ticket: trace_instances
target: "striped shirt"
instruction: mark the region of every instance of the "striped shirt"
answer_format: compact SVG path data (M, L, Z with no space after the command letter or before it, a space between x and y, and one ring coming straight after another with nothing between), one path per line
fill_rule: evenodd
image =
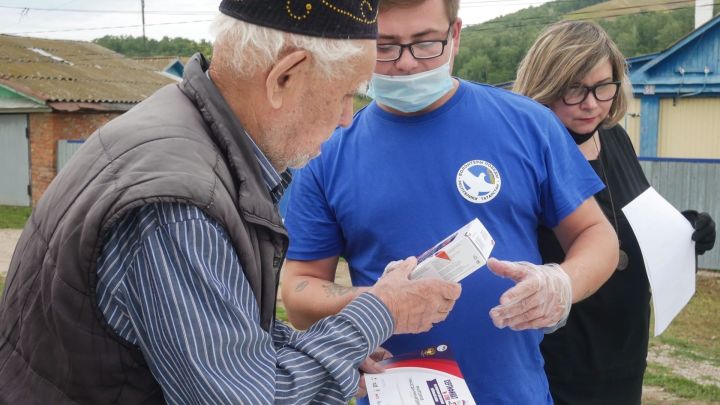
M284 192L287 188L292 180L292 176L291 171L287 170L280 174L277 171L253 140L246 132L243 132L250 142L257 161L260 166L264 181L270 192L272 200L276 205L280 200Z
M295 331L281 322L275 322L270 335L260 327L258 305L232 245L223 229L197 207L183 204L157 203L143 206L125 216L111 231L98 263L98 303L110 326L124 339L140 348L168 403L175 404L195 404L344 403L356 392L359 380L358 365L381 343L391 335L394 328L392 319L385 305L373 295L365 293L342 310L338 315L323 319L304 332Z

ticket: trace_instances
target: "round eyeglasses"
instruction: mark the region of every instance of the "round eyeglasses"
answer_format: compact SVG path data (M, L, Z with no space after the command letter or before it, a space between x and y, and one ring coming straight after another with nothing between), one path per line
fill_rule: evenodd
M566 89L562 99L565 104L571 106L580 104L584 102L590 93L592 93L596 100L601 102L613 100L617 95L621 82L619 81L612 82L602 83L592 86L575 85Z
M426 59L432 59L438 57L443 54L445 46L447 45L452 25L450 25L446 34L445 39L441 40L428 40L404 44L377 44L377 54L376 61L381 62L390 62L395 61L401 58L403 51L407 48L415 59L421 60Z

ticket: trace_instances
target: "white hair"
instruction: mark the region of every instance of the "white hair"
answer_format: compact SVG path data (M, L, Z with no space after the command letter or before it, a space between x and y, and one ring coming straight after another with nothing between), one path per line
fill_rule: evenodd
M316 65L327 78L333 78L339 76L343 71L340 67L363 52L363 46L359 41L323 38L289 33L245 22L222 14L218 14L211 26L211 34L215 37L214 46L220 45L227 50L227 58L226 62L233 71L242 77L248 78L255 73L266 69L276 62L281 52L286 49L303 49L309 51L313 56Z

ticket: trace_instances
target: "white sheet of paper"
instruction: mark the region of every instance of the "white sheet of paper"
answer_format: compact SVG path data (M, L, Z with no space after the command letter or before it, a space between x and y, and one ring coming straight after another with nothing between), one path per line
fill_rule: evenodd
M652 292L655 328L655 336L660 335L689 301L695 292L695 255L694 246L695 242L690 239L694 230L685 217L651 187L633 200L622 209L634 232L640 246Z

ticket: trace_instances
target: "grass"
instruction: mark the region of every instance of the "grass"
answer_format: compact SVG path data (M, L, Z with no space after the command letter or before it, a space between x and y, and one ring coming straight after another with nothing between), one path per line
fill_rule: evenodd
M355 95L353 101L353 109L355 112L362 108L371 102L372 100L371 98L361 95Z
M669 368L657 365L650 364L646 371L644 381L645 385L649 385L662 387L664 391L672 393L676 396L697 401L703 401L712 402L717 401L720 396L720 388L713 385L703 385L673 374Z
M276 317L277 319L282 321L288 323L288 319L287 314L285 308L281 305L277 305L276 308Z
M661 336L650 340L651 344L658 343L670 345L674 348L676 355L687 357L692 360L703 359L708 360L715 365L720 365L720 317L716 315L720 313L720 277L699 277L697 282L695 295L689 303Z
M0 229L13 228L18 229L22 229L30 215L31 211L31 207L26 207L10 206L0 205Z
M697 279L696 292L692 300L674 320L665 332L661 336L650 338L650 346L665 345L672 348L671 356L686 359L697 362L703 361L720 368L720 319L717 315L720 311L720 277L703 277ZM678 397L694 401L714 403L720 399L720 387L708 384L701 384L673 373L672 369L661 365L649 362L644 381L644 385L661 387L664 391Z

